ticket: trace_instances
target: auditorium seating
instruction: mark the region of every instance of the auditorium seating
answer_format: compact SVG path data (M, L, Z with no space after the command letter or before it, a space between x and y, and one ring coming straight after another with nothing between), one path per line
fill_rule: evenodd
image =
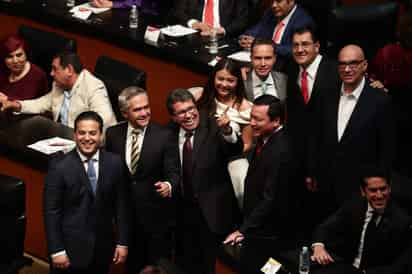
M129 86L137 86L146 89L146 73L143 71L137 68L106 56L100 56L97 60L95 67L94 73L96 77L102 80L105 84L109 94L109 98L118 121L123 120L123 118L118 107L118 96L123 89Z
M39 29L24 25L20 25L18 33L25 40L28 45L29 49L29 57L30 61L42 68L46 73L49 77L49 87L51 87L52 79L49 73L51 69L51 65L53 58L55 54L61 51L66 51L77 52L77 45L76 40L65 37L53 32L49 32Z
M31 264L31 260L26 258L23 255L26 222L25 209L25 186L24 182L16 178L3 175L0 175L0 214L1 218L0 235L0 273L5 274L17 274L20 268L27 264Z

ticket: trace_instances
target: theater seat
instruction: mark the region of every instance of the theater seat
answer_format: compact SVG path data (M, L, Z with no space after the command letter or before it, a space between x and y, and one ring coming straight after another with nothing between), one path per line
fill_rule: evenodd
M348 6L340 6L335 8L330 15L328 31L328 40L331 45L327 53L336 58L337 54L342 47L348 44L358 44L363 48L367 59L371 58L376 55L377 50L386 44L395 40L396 34L396 29L398 6L396 2L386 2L382 3L367 4Z
M53 32L50 32L39 29L24 25L21 25L18 31L19 35L25 40L29 47L29 59L35 64L42 68L46 73L49 77L49 86L51 89L52 79L49 73L51 69L51 65L53 58L55 54L61 51L66 51L77 52L77 45L76 40L65 37Z
M27 264L31 264L31 260L23 256L26 221L25 212L25 187L24 182L16 178L3 175L0 175L0 217L1 221L0 232L0 273L5 274L17 274L19 269Z
M122 116L118 107L118 96L123 89L129 86L136 86L146 89L146 73L143 71L137 68L127 64L111 58L107 56L100 56L97 60L94 73L96 77L104 82L108 91L111 104L115 114L118 121L125 120Z

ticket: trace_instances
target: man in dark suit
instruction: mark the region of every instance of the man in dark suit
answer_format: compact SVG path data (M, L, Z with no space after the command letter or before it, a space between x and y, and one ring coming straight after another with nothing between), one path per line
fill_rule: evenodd
M167 99L167 107L174 124L174 135L173 140L175 148L179 153L182 167L182 178L180 192L178 213L176 262L186 273L214 273L217 249L224 235L235 227L239 213L227 168L228 159L242 152L243 146L241 140L230 126L228 117L224 114L216 119L205 112L201 113L197 110L193 96L189 91L182 89L176 89L171 92Z
M208 36L213 28L217 30L217 34L223 34L231 36L239 35L247 27L248 9L248 5L247 0L180 0L176 0L170 15L170 22L186 25L201 32L201 35Z
M286 237L291 236L291 217L295 209L293 195L295 168L295 163L287 135L283 128L284 114L283 106L280 100L270 95L262 95L253 102L253 106L251 114L251 125L254 135L257 139L257 143L252 160L249 167L245 181L244 202L244 209L243 207L244 218L243 222L239 229L228 236L224 242L226 244L231 244L238 243L249 236L282 236Z
M148 96L145 90L132 86L123 90L119 96L119 107L126 121L115 126L108 128L106 134L106 149L120 155L129 168L130 189L134 203L134 227L133 236L134 242L127 264L128 273L137 273L144 265L153 264L160 258L169 258L171 254L171 230L175 223L174 208L175 204L171 197L176 192L180 175L179 172L178 155L170 141L171 137L169 130L150 120L151 114Z
M118 263L124 262L127 256L128 234L128 203L125 184L126 180L126 170L119 156L99 150L103 136L102 130L103 126L102 118L95 112L89 111L79 114L74 123L74 137L76 144L76 148L56 161L52 162L45 180L44 197L44 213L48 250L51 260L52 273L68 273L72 274L89 273L108 273L110 262ZM116 248L113 230L113 220L116 224L118 237Z
M246 96L248 100L252 101L258 97L265 94L273 95L274 96L282 101L286 99L286 91L287 75L281 72L272 70L276 60L276 56L275 49L271 40L258 38L254 40L251 50L251 69L247 72L245 81L244 82Z
M391 198L391 188L388 180L379 172L367 173L361 183L361 198L359 195L347 201L339 210L319 225L314 234L313 254L312 259L321 265L327 265L341 259L345 264L350 264L366 273L383 274L407 273L406 269L411 255L411 219Z
M272 40L276 46L276 52L278 56L276 64L277 68L285 64L285 62L291 57L291 53L292 34L295 29L306 25L313 24L312 18L307 14L303 8L296 4L295 0L274 0L272 4L271 10L267 10L260 21L254 26L246 31L241 37L239 41L242 48L250 48L254 39L257 38L263 38Z
M317 107L321 94L328 93L339 88L340 82L337 69L337 62L319 54L320 46L318 37L313 26L305 26L294 30L292 38L292 49L294 64L290 64L288 74L286 108L288 120L286 126L294 146L301 157L301 164L305 160L307 140L307 135L310 130L313 119L312 115Z
M316 109L316 113L312 123L308 149L308 168L309 176L306 180L311 183L313 188L325 194L330 200L328 209L333 210L349 197L357 188L356 182L360 180L360 167L366 165L372 165L389 172L392 166L394 146L394 134L392 109L390 97L381 90L370 87L364 75L368 67L362 49L355 45L348 45L341 50L338 57L339 62L338 69L339 75L343 83L340 90L331 90L321 96L319 105Z

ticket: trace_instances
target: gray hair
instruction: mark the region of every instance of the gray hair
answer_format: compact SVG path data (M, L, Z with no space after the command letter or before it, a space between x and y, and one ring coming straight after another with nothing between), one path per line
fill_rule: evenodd
M132 98L138 95L144 95L148 96L146 91L142 88L135 86L131 86L122 90L118 97L118 105L121 112L126 112L128 109L128 101Z

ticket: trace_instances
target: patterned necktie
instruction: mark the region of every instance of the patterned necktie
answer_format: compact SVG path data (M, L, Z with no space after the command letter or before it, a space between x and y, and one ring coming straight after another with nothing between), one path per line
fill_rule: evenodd
M97 180L96 171L94 166L94 162L96 162L96 159L93 159L91 158L87 160L87 165L88 163L87 170L87 175L92 188L94 194L96 194L97 184Z
M207 1L206 3L204 15L204 23L212 27L214 26L214 15L213 11L214 7L214 0L205 0Z
M301 90L302 94L305 104L307 104L309 99L308 82L307 76L307 72L306 69L303 69L301 75Z
M263 95L265 95L267 91L267 88L268 86L266 82L262 82L261 85L262 96Z
M138 161L140 156L140 152L138 140L140 135L143 132L139 129L133 129L132 131L131 138L132 136L131 151L130 163L131 173L134 174L135 174L137 167Z
M274 36L273 34L273 39L272 39L275 44L280 44L280 39L281 33L284 27L284 24L281 20L276 26Z
M193 135L193 132L189 131L188 130L185 134L185 141L183 145L183 150L182 157L183 155L182 164L182 175L183 191L183 195L186 200L193 200L194 198L192 182L192 169L193 165L192 150L193 152L191 139Z
M64 91L64 97L60 112L60 121L62 125L68 126L68 115L69 111L70 99L72 96L71 92L69 91Z

